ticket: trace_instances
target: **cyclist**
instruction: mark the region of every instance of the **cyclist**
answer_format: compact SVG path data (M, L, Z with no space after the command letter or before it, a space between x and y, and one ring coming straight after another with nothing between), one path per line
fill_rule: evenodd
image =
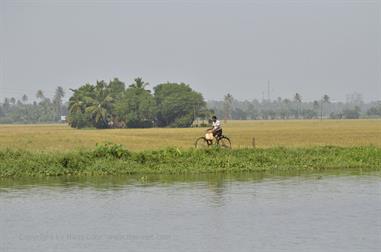
M222 131L221 122L216 118L218 117L214 116L212 118L212 123L213 121L212 126L214 127L209 128L208 131L212 131L214 137L218 140L222 137Z

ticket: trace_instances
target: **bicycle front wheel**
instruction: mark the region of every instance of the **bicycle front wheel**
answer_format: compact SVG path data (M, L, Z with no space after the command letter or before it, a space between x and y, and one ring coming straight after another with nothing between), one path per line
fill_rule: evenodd
M202 149L208 148L209 146L210 145L208 140L204 137L201 137L197 139L195 143L195 148Z
M217 144L221 147L224 148L229 148L230 150L231 146L231 142L229 138L227 137L223 136L218 140Z

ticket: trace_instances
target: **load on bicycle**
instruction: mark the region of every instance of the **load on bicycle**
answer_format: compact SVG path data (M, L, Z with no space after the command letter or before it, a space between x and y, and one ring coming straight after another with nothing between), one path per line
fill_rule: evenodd
M206 148L212 145L214 140L216 145L225 148L231 148L231 144L230 139L222 134L222 129L221 122L216 118L218 117L214 116L212 118L212 127L207 129L207 132L204 137L201 137L196 140L195 147L198 148Z

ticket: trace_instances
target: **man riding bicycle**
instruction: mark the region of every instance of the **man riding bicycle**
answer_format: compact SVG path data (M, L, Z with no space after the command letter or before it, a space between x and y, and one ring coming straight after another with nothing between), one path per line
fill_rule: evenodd
M231 148L231 143L230 139L226 136L222 135L222 131L221 122L216 118L218 117L214 116L212 118L213 123L213 127L207 129L207 133L203 136L196 139L195 146L197 148L207 148L213 145L213 138L217 139L216 140L214 144L219 147L226 148Z
M221 122L216 118L218 117L214 116L212 118L212 123L213 121L212 126L214 127L209 128L208 131L212 131L214 137L218 140L222 137L222 131Z

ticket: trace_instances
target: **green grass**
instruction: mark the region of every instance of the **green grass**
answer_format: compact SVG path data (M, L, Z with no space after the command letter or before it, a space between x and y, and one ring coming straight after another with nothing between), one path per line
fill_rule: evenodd
M381 170L381 148L373 146L357 147L337 147L329 146L305 148L287 148L281 147L261 149L252 149L246 148L229 150L214 148L205 150L168 148L159 150L132 152L125 149L120 145L113 145L100 145L91 150L64 152L41 152L22 150L6 149L0 150L0 177L45 176L91 176L137 174L191 174L214 173L234 173L264 171L280 172L289 171L314 171L340 169L355 169Z

